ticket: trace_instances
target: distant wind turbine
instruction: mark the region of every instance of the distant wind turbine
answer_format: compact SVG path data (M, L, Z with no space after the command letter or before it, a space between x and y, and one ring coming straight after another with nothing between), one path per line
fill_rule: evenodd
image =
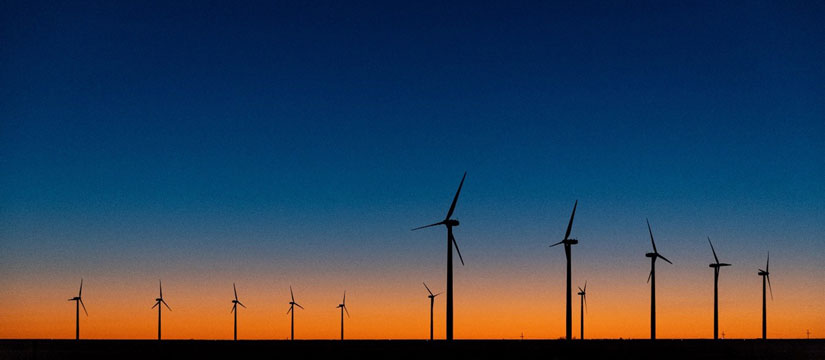
M581 316L580 335L580 339L584 340L584 312L586 308L586 294L587 280L584 286L584 289L578 287L579 291L578 294L580 297L580 303L581 307L580 312Z
M453 340L453 277L452 254L452 247L454 246L461 262L464 265L457 243L453 235L452 228L459 225L459 221L455 219L450 218L454 212L457 201L467 173L465 172L458 188L446 217L442 221L432 224L412 229L413 231L429 227L440 225L445 225L447 229L447 279L446 294L447 298L446 303L446 340Z
M577 244L579 240L569 238L571 231L577 205L577 199L576 201L570 219L565 236L563 240L550 246L553 247L557 245L564 244L565 255L567 260L566 265L567 265L566 270L566 339L569 340L572 338L572 308L571 299L572 295L571 286L571 245Z
M160 293L158 298L156 298L156 302L152 309L153 309L158 306L158 340L161 340L161 308L163 308L159 305L162 304L166 306L169 311L171 311L171 309L168 304L167 304L163 298L162 291L162 284L160 280L159 281L159 289Z
M235 300L232 300L233 305L231 310L234 314L234 340L237 340L237 317L238 311L237 306L239 305L242 307L246 308L246 306L241 303L238 299L237 291L236 288L235 283L233 283L234 299Z
M291 340L294 340L294 316L295 312L294 310L294 306L296 306L302 309L304 309L303 307L296 302L295 301L293 292L291 287L290 285L290 289L291 301L289 302L290 306L289 311L288 309L287 314L291 314Z
M651 271L649 275L648 281L651 285L651 318L650 323L651 339L656 340L656 329L655 284L655 263L657 258L661 258L672 265L672 262L657 252L651 228L648 220L646 219L650 235L651 242L653 247L653 253L646 253L645 256L651 258Z
M348 310L345 303L346 295L346 291L344 291L343 300L342 298L342 303L337 306L336 308L340 308L341 310L341 340L344 340L344 313L345 311L348 318L350 317Z
M429 294L428 297L430 300L430 305L431 303L430 310L430 340L433 340L433 318L434 298L437 296L441 294L442 293L434 294L432 292L426 284L427 283L423 283L425 287Z
M724 263L720 263L718 258L715 252L715 250L709 237L708 236L708 240L712 250L715 259L715 263L708 264L710 265L708 266L714 269L714 312L713 333L714 339L718 339L718 280L719 274L721 267L730 266L732 264Z
M767 261L765 270L759 269L758 275L762 277L763 282L762 301L762 339L766 339L766 331L767 327L766 316L766 279L769 291L770 289L771 298L773 301L772 289L770 281L769 264L769 253L768 251Z
M82 305L84 312L88 317L88 313L82 300L82 293L83 279L81 279L80 287L79 292L77 296L67 300L76 302L76 340L79 340L79 310Z

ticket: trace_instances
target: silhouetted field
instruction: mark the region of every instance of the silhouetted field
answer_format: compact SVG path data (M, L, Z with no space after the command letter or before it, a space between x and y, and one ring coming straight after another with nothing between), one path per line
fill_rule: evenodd
M548 340L460 340L449 343L442 341L399 340L301 341L255 341L167 340L161 341L149 340L0 340L0 359L126 359L174 358L183 359L219 357L229 359L258 358L281 358L295 356L300 359L324 357L370 359L423 358L453 356L464 358L496 358L587 359L591 358L612 359L825 359L825 340L656 340L594 340L576 341Z

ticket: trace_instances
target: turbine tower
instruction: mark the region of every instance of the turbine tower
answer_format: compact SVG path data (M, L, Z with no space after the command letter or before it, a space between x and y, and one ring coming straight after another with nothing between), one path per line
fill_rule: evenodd
M572 338L572 309L571 298L572 294L571 289L571 246L578 243L578 240L574 239L569 239L569 235L570 235L577 205L577 200L576 200L567 229L565 236L563 240L550 246L553 247L560 244L564 244L564 247L566 259L566 333L566 339L569 340Z
M758 275L762 277L763 282L762 301L762 339L766 339L766 331L767 327L766 316L766 282L767 280L768 289L770 290L771 298L773 301L772 289L770 281L769 272L769 253L768 251L767 261L765 270L759 269Z
M578 294L580 297L580 303L581 307L580 312L581 316L580 335L580 339L584 340L584 312L586 308L586 292L587 280L584 286L584 289L578 287L579 291Z
M708 266L714 269L714 312L713 333L714 339L718 339L718 280L719 274L721 267L731 266L731 264L725 263L720 263L718 258L716 254L711 241L708 236L708 240L712 250L715 259L715 263L708 264L710 265Z
M651 318L650 322L651 340L656 340L656 329L655 284L655 263L657 258L661 258L672 265L672 262L657 252L651 228L648 220L646 219L650 235L651 242L653 247L653 253L646 253L645 256L651 258L651 269L648 280L651 285Z
M303 307L296 302L295 301L293 292L291 286L290 287L291 301L289 302L290 306L288 312L287 310L287 314L291 314L291 340L294 340L294 306L296 306L302 309L304 309Z
M432 292L425 283L423 283L429 294L428 297L430 300L430 340L433 340L433 318L434 298L437 296L441 294L442 293L434 294Z
M239 305L245 308L247 307L241 303L238 299L238 297L236 287L234 282L233 284L233 289L235 298L232 301L233 305L231 310L234 314L234 340L237 340L237 317L238 311L237 306Z
M459 221L455 219L450 218L454 212L457 201L467 173L465 171L459 186L445 219L436 223L412 229L413 231L429 227L440 225L445 225L447 229L447 281L446 294L447 298L446 311L446 340L453 340L453 277L452 254L453 245L463 266L464 264L463 259L455 239L452 232L452 228L459 225Z
M348 318L350 317L348 310L345 304L346 295L346 291L344 291L343 299L341 304L340 304L335 308L340 308L341 310L341 340L344 340L344 313L345 311Z
M158 298L156 298L156 302L152 309L153 309L158 306L158 340L161 340L161 307L162 309L161 304L165 305L170 312L172 310L171 309L168 304L167 304L163 298L162 293L162 284L160 280L159 281L159 287L160 293Z
M81 279L80 287L79 292L77 296L67 300L76 302L76 340L79 340L79 310L82 305L84 312L88 317L87 311L81 297L82 293L83 279Z

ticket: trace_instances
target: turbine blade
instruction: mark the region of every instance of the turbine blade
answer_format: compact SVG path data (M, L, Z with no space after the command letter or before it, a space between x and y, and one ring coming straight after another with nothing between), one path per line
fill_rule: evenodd
M416 228L410 229L413 231L421 229L435 226L444 224L444 221L442 221L440 222L434 223L429 225L421 226Z
M346 306L343 306L343 308L346 313L348 318L350 317L350 315Z
M587 284L587 280L584 287L584 292L586 292Z
M166 300L161 300L162 303L166 306L169 311L173 311L172 310L169 305L164 301Z
M653 270L651 270L649 274L649 276L647 280L647 283L649 283L651 279L653 272Z
M288 314L293 310L293 306L290 306L287 312L285 313Z
M583 292L584 290L583 291L582 287L578 287L579 292Z
M571 216L565 235L564 240L567 240L571 232L574 218L577 206L577 200L575 201L573 212L572 210Z
M422 282L425 287L430 295L433 295L432 291L430 290L426 284L427 283Z
M449 220L453 213L464 181L466 177L466 171L465 171L457 191L455 195L450 208L445 219L445 220Z
M457 244L457 242L452 234L453 233L450 233L450 237L454 245L463 267L465 265L461 254L459 248Z
M346 290L345 290L343 295L342 304L345 304L346 294Z
M550 247L552 248L553 247L561 244L565 241L562 241L558 242L549 246Z
M716 264L719 264L719 261L717 255L710 239L708 235L708 240L710 245L712 249L713 254L715 259Z
M238 297L236 287L234 282L233 285L233 289L236 302L238 299Z
M583 295L584 304L585 312L587 312L587 306L586 295L587 294Z
M86 314L87 317L88 315L88 313L85 307L85 305L82 300L83 299L78 299L78 300L80 303L83 309L85 314Z
M765 271L769 273L769 262L770 256L769 258L769 253L768 251L767 260L766 267Z
M296 303L293 305L300 307L298 308L304 309L300 304Z
M444 292L439 292L441 293L438 293L432 296L435 297L443 293Z
M656 256L663 259L665 261L671 264L673 264L672 262L663 256L657 253L656 252Z
M232 313L233 312L236 310L237 304L233 303L233 306L230 312Z
M246 306L240 302L236 303L245 308L246 308Z
M163 298L162 293L162 284L160 279L159 281L160 297L161 298Z
M158 306L160 302L157 302L150 308L153 309Z
M291 287L291 284L289 288L290 288L291 299L293 303L294 302L295 302L293 291Z
M81 297L82 295L83 280L81 277L81 281L79 291L78 297Z
M770 289L771 300L773 300L772 289L771 283L770 281L770 277L769 275L770 274L766 275L768 281L769 291Z
M654 253L657 253L657 249L656 248L654 239L651 228L649 222L650 221L646 218L648 229L649 227L649 230L651 241L654 251Z

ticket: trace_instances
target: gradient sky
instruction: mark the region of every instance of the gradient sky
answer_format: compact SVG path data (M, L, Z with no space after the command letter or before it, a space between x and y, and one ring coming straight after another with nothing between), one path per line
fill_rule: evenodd
M351 316L346 329L348 338L427 338L429 304L422 280L437 292L445 290L445 229L411 230L443 219L463 171L469 173L454 216L462 221L455 233L467 265L455 269L455 336L463 338L556 338L564 335L564 250L546 246L561 239L574 201L580 200L573 231L573 283L588 283L587 338L643 338L649 335L648 236L644 218L650 219L660 252L675 263L657 266L658 336L664 338L712 337L712 255L705 239L710 235L722 261L734 264L720 275L720 330L728 337L751 338L760 336L761 280L756 273L770 250L774 300L769 303L769 337L825 337L825 4L816 1L604 2L443 3L281 2L238 4L234 2L75 2L5 1L0 4L0 275L0 338L73 338L74 296L82 276L89 317L81 318L81 336L92 338L153 338L157 314L151 310L160 277L172 312L165 314L164 337L224 339L232 337L232 282L248 307L239 313L239 337L282 339L289 335L289 284L305 309L296 313L297 338L337 338L338 304L345 289ZM436 337L444 337L444 297L436 300Z

